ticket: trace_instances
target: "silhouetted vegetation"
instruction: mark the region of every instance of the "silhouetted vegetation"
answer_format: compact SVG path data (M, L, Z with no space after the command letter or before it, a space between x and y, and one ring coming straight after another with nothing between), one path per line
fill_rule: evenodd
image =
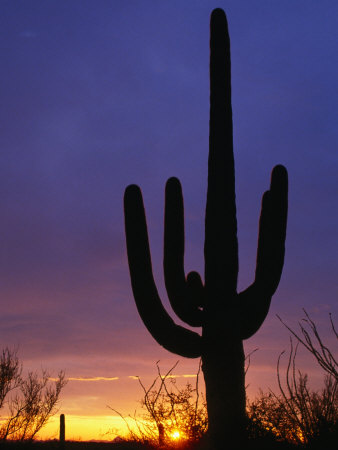
M277 376L279 388L279 395L271 391L267 393L261 392L259 397L249 404L249 415L255 423L262 425L263 429L273 432L279 439L297 444L306 444L312 448L323 448L328 449L333 448L338 438L338 387L337 362L332 352L324 343L315 324L304 309L305 317L299 324L301 333L295 332L280 319L298 342L295 347L290 337L290 350L284 377L281 371L281 358L284 352L279 356L277 366ZM297 344L302 344L313 356L324 372L323 388L318 391L310 390L308 376L296 368ZM331 315L330 322L334 336L338 338Z
M316 325L305 310L306 317L300 322L301 335L286 325L293 336L300 338L296 346L291 342L290 350L286 363L286 368L282 368L282 353L277 360L277 376L280 392L260 392L257 398L247 404L246 442L242 441L243 449L258 449L262 450L303 448L321 450L329 450L335 448L338 436L337 362L331 349L323 342ZM148 388L138 379L143 392L141 403L143 414L139 416L133 415L134 427L129 426L130 434L126 440L109 444L100 443L65 442L65 450L93 450L106 449L112 445L114 449L161 448L204 449L204 439L208 425L208 417L206 403L203 393L199 391L200 365L193 384L189 382L182 387L173 373L177 363L163 375L157 363L157 376ZM2 406L10 394L20 390L13 398L17 399L23 394L21 402L15 401L12 405L35 405L35 407L16 409L19 420L4 417L2 428L9 423L16 424L17 435L7 434L8 438L15 439L1 442L1 449L34 449L39 450L60 449L59 441L36 442L28 444L25 440L32 439L38 430L55 411L55 406L64 383L64 375L61 373L54 386L48 386L48 376L44 372L40 378L35 374L31 374L24 380L22 376L22 368L15 352L5 349L0 357L0 397ZM297 347L306 335L304 348L312 354L325 374L323 388L316 391L310 388L307 375L298 370L296 362ZM334 337L338 338L331 315L330 322ZM227 437L225 433L218 447L227 443ZM319 355L326 355L324 364ZM37 411L42 416L38 420ZM29 414L34 409L35 415ZM22 425L27 430L23 433Z
M337 379L333 374L338 370L332 351L323 342L315 324L306 312L306 323L310 324L313 335L306 333L308 345L303 347L312 353L315 346L314 339L319 344L316 351L321 354L331 355L328 366L320 364L324 372L323 387L317 391L310 388L307 374L302 373L296 366L297 347L293 346L292 340L286 367L282 370L281 359L284 352L279 356L277 363L277 378L279 386L279 393L261 391L255 400L247 402L246 443L242 442L243 449L291 449L301 447L312 449L333 449L338 437L338 412ZM208 417L205 398L199 387L200 367L194 385L188 382L183 388L179 386L173 373L177 363L163 375L157 362L157 376L149 387L145 387L139 378L139 382L144 394L140 404L146 413L128 418L133 420L133 427L127 422L129 429L128 440L151 444L160 448L205 448L203 440L208 426ZM336 337L333 321L330 315L331 327ZM296 337L297 333L288 327L291 333ZM227 442L226 432L222 442ZM248 355L248 367L251 362ZM317 352L314 360L318 361Z
M40 375L36 372L29 372L24 378L22 374L22 367L15 351L12 351L7 348L2 351L0 358L0 409L2 409L2 415L0 423L0 440L4 441L9 439L19 441L32 440L50 418L57 411L56 406L59 400L60 394L62 389L66 383L64 372L60 372L57 378L54 382L51 381L47 372L43 370Z
M305 316L299 323L300 333L298 333L293 330L286 324L283 321L279 316L277 316L283 324L297 340L301 344L314 356L317 362L325 372L335 378L336 382L338 379L338 369L337 371L338 364L333 354L328 347L324 344L315 324L305 309L303 309ZM329 314L331 330L334 336L338 341L338 334L335 328L331 313Z
M156 448L149 444L143 444L139 442L134 442L128 441L116 443L94 442L66 441L65 446L65 450L107 450L111 449L116 450L129 450L148 449L150 450ZM8 442L1 444L1 450L59 450L59 442L55 440L50 441L38 442Z
M128 186L124 195L125 224L128 258L133 293L139 313L146 327L159 344L173 353L190 358L202 357L209 422L208 432L212 448L216 448L225 433L230 447L240 446L239 439L244 436L246 419L245 402L245 381L243 339L251 337L260 327L267 315L272 297L278 286L284 261L284 246L286 230L288 181L286 169L279 164L272 171L270 189L263 194L260 220L255 281L244 291L237 294L238 258L237 225L236 212L231 95L230 44L226 17L223 10L215 9L211 15L210 32L210 120L207 201L206 205L204 253L205 261L205 279L204 285L198 272L190 272L185 278L184 261L184 214L182 188L178 179L172 177L167 181L165 193L164 272L167 293L173 310L182 321L193 327L202 327L202 335L175 324L162 305L153 277L146 221L141 190L137 185Z
M124 417L129 433L128 439L142 442L169 448L172 446L176 447L197 442L204 436L207 430L208 423L206 403L204 394L199 392L199 387L200 365L196 377L196 381L193 386L189 381L183 388L179 386L173 372L178 363L177 363L163 375L157 362L156 366L158 374L150 386L146 388L139 377L138 380L143 391L144 395L140 402L144 413L140 415L128 416L132 421L132 427Z

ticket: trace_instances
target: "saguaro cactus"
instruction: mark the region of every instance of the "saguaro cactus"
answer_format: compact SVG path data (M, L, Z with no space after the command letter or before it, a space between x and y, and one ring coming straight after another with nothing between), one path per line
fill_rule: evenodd
M252 336L260 327L267 315L272 296L276 290L280 279L284 260L287 211L287 171L280 164L272 170L270 189L263 194L260 220L255 281L244 291L237 294L238 254L232 123L230 68L230 46L225 13L220 9L216 9L211 14L210 65L210 124L207 198L205 224L205 268L204 285L198 273L192 272L185 277L184 266L184 223L183 200L180 182L175 177L167 180L165 196L164 265L165 285L172 308L181 320L193 327L202 327L202 335L176 324L165 310L159 297L153 277L145 214L141 191L137 185L127 186L124 199L127 249L133 294L140 316L149 331L159 344L171 352L190 358L202 357L202 367L205 379L209 421L209 434L213 448L223 447L224 441L231 441L233 446L239 435L243 435L245 420L245 385L243 340Z

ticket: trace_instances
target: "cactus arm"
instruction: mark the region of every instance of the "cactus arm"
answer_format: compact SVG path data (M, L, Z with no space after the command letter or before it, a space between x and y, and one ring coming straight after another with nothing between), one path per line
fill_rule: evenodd
M193 271L187 274L187 293L190 299L190 303L199 308L203 308L205 304L205 292L203 284L199 273Z
M272 170L270 190L265 192L262 199L262 204L259 228L259 232L255 279L254 283L247 289L239 294L239 301L241 312L241 335L243 339L249 338L259 329L267 314L270 306L271 299L277 288L280 280L284 261L288 201L287 203L288 187L287 171L283 166L279 165Z
M219 9L212 11L211 22L210 59L210 123L209 146L208 175L208 185L205 224L205 282L208 293L208 300L226 296L231 298L235 295L237 283L238 263L237 222L236 218L235 189L232 122L230 66L230 43L225 13Z
M164 308L157 291L153 276L146 221L141 191L137 186L131 185L126 188L124 199L125 219L125 225L128 259L133 293L138 311L145 325L150 333L156 340L159 344L168 350L179 355L192 358L199 357L201 352L201 338L199 334L191 331L175 324Z
M166 186L165 205L164 253L164 259L163 261L165 284L169 300L174 311L181 320L192 326L202 326L202 312L198 307L198 300L195 300L196 290L198 289L195 277L192 281L191 275L186 282L184 268L184 214L182 190L178 178L170 178L167 182ZM198 297L199 291L196 292Z
M265 285L271 296L275 293L279 283L282 271L284 260L288 202L288 178L286 168L281 165L276 165L273 170L271 176L270 190L265 193L263 197L258 244L257 259L255 281L260 285Z

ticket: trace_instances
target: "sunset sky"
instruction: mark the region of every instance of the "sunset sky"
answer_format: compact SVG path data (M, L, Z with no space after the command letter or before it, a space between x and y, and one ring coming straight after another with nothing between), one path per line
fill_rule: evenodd
M260 348L253 356L247 378L249 396L276 385L276 364L279 353L288 347L288 333L275 316L279 314L293 328L303 316L302 307L309 312L329 346L334 346L327 313L337 318L338 224L338 113L337 81L338 77L338 2L331 0L231 0L227 1L181 0L0 0L1 69L0 74L0 302L0 339L2 347L16 348L26 370L48 369L53 377L63 368L70 380L63 392L60 409L66 416L67 438L99 439L110 428L120 426L107 404L125 414L133 414L142 393L135 376L140 376L146 386L155 378L158 359L164 372L180 359L176 372L182 382L193 381L199 361L183 359L162 349L148 333L138 315L131 292L125 246L123 215L123 192L131 182L140 185L144 194L155 279L164 303L170 312L164 287L162 265L164 188L166 180L173 175L182 181L185 204L186 236L186 271L197 270L203 275L204 216L207 179L209 92L209 19L212 8L221 7L228 13L232 58L232 93L240 271L239 291L253 281L261 196L268 187L272 167L280 162L289 170L289 216L283 277L267 318L259 332L245 344L246 352ZM314 385L319 386L323 375L307 354L299 354L299 368L308 372ZM43 435L54 436L56 424Z

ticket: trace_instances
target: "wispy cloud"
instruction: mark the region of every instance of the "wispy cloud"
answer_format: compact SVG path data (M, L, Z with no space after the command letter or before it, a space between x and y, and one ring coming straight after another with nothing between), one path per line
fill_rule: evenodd
M101 376L91 377L84 377L78 376L80 377L68 377L67 380L70 381L82 381L86 382L103 381L114 381L122 379L119 377L105 377ZM162 375L162 379L167 378L167 379L172 378L196 378L197 374L189 374L177 375L171 374L167 376ZM137 376L128 376L127 378L135 380L137 380L141 377ZM53 381L57 381L59 379L55 377L50 377L49 380Z
M119 379L119 377L69 377L68 380L73 381L114 381Z
M163 375L161 377L162 379L169 378L194 378L198 375L194 374L189 374L177 375L171 374L167 376Z
M119 377L70 377L66 379L69 381L86 381L84 382L93 381L114 381L119 379ZM52 381L56 381L59 379L50 377L49 379Z
M177 375L172 374L168 375L162 375L161 377L162 379L177 378L196 378L197 376L197 374L189 374ZM139 376L128 376L128 378L132 379L136 379L136 380L140 378Z

